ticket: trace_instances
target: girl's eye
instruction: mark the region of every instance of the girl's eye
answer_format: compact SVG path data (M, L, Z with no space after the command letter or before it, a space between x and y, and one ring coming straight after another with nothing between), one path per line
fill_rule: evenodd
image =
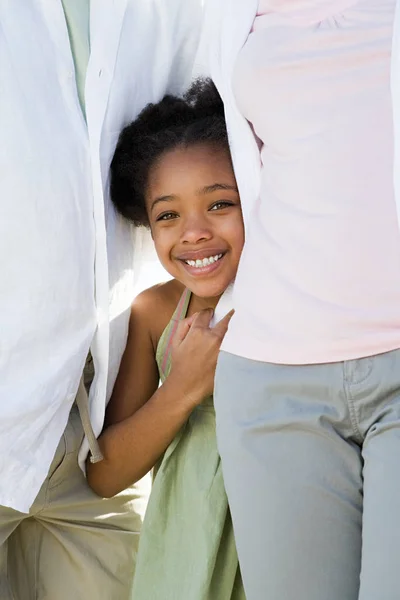
M177 214L175 213L169 212L165 212L167 213L163 213L156 218L156 221L164 221L171 220L177 218Z
M228 207L233 206L234 203L229 201L219 201L210 207L211 212L212 211L216 210L220 210Z

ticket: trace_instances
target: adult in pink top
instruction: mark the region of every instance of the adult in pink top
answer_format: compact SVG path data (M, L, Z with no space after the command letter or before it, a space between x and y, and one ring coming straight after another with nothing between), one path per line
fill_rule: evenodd
M400 526L396 523L400 499L400 243L394 179L398 125L394 119L395 84L392 76L397 68L399 26L395 17L396 0L249 0L245 8L239 1L213 0L210 5L210 69L224 101L234 164L246 222L246 242L233 293L235 311L217 367L215 394L218 437L247 600L389 600L400 598Z

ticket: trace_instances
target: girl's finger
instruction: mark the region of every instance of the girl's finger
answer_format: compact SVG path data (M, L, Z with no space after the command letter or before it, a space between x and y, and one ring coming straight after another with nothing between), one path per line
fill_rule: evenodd
M176 332L173 339L172 347L176 347L180 345L186 337L190 329L195 318L198 313L196 313L180 321L179 320Z
M234 313L234 309L233 309L227 313L215 326L213 329L214 334L215 334L222 340L226 333L228 329L229 323Z
M194 315L193 324L194 327L199 328L205 329L209 329L211 320L214 313L213 309L212 308L208 308L202 310Z

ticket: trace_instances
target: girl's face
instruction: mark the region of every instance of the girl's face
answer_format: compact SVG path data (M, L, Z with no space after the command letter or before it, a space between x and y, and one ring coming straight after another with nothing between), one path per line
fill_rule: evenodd
M205 298L214 298L221 295L235 276L244 240L244 230L239 196L228 150L207 143L203 143L183 148L177 148L163 154L150 170L146 195L146 205L152 234L158 256L165 269L198 297Z

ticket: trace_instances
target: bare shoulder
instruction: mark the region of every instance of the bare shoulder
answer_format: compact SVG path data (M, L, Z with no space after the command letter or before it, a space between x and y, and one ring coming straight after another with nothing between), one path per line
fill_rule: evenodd
M172 313L173 312L182 294L184 289L181 283L176 280L172 280L155 285L143 291L137 296L132 304L132 311L139 313L143 316L147 314L153 318L155 314L169 309L173 307Z
M140 321L141 325L147 328L154 344L156 346L161 335L171 318L182 294L184 289L181 283L176 280L170 280L170 281L153 286L140 293L135 299L131 308L131 323Z

